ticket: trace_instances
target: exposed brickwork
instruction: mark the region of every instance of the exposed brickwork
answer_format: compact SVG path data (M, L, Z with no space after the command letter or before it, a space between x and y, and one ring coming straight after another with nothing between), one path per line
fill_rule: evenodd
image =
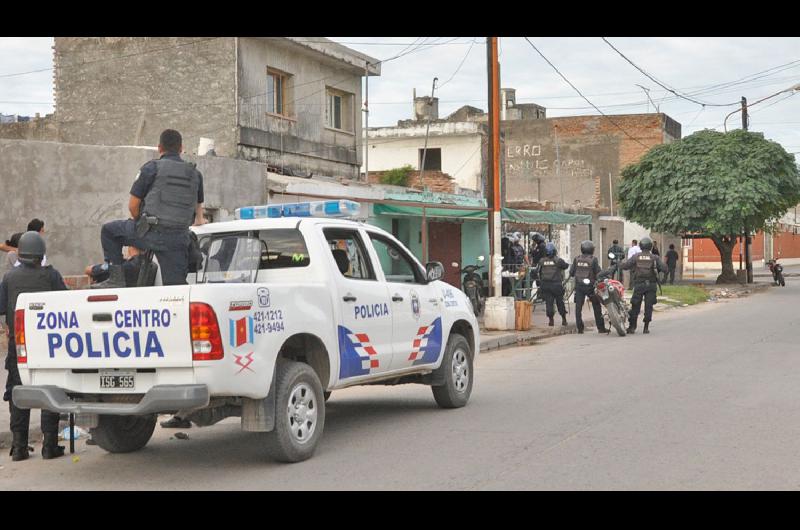
M410 173L408 187L421 190L427 188L429 191L441 193L454 193L455 189L455 180L449 175L440 171L425 171L421 182L420 177L420 172L416 170ZM385 172L381 171L379 172L370 172L368 180L369 183L380 184L380 178Z

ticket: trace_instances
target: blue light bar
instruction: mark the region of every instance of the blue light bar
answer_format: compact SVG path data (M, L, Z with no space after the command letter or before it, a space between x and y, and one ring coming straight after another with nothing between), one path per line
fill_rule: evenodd
M241 207L235 210L235 219L246 220L264 218L293 217L311 217L344 218L357 216L360 211L360 204L350 200L330 200L326 201L317 201Z

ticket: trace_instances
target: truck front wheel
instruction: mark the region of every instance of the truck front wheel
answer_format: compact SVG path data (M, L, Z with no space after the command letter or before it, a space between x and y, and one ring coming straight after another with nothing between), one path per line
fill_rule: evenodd
M440 370L444 372L445 384L431 387L436 403L443 408L457 408L465 406L469 399L471 392L473 380L473 356L468 341L462 335L454 334L449 338Z
M312 456L322 435L325 419L325 402L323 388L314 370L307 364L296 362L280 360L276 368L277 372L275 393L276 403L275 425L274 430L265 434L267 452L272 459L289 463L303 461Z
M157 419L155 414L143 416L100 415L98 419L98 426L91 430L92 438L102 449L112 453L124 453L136 451L145 446L151 438L155 428Z

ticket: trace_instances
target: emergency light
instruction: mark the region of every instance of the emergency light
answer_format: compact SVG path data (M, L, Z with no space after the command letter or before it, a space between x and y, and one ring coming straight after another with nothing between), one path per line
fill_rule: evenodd
M295 217L327 217L334 218L353 217L358 215L360 211L360 204L350 200L329 200L327 201L315 201L243 207L235 209L235 219L244 220L264 218Z

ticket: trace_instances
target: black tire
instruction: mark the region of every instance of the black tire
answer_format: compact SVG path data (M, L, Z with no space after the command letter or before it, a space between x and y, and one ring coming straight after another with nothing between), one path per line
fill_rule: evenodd
M276 367L277 373L275 390L276 394L276 413L274 430L265 434L267 452L272 459L281 462L291 463L306 460L312 456L323 433L325 418L325 401L323 388L314 370L307 364L280 359Z
M781 274L779 277L779 281L781 286L785 286L785 280L783 275Z
M624 325L624 314L621 310L617 304L613 302L606 306L609 317L609 320L611 324L617 332L619 336L626 337L626 329Z
M156 425L157 417L154 413L150 415L140 416L100 415L98 419L98 426L90 430L92 439L103 449L111 453L126 453L136 451L144 447L152 437Z
M439 369L445 376L445 384L431 387L435 401L441 408L459 408L466 405L470 397L473 381L473 353L466 338L457 334L452 334L448 340L442 364Z

